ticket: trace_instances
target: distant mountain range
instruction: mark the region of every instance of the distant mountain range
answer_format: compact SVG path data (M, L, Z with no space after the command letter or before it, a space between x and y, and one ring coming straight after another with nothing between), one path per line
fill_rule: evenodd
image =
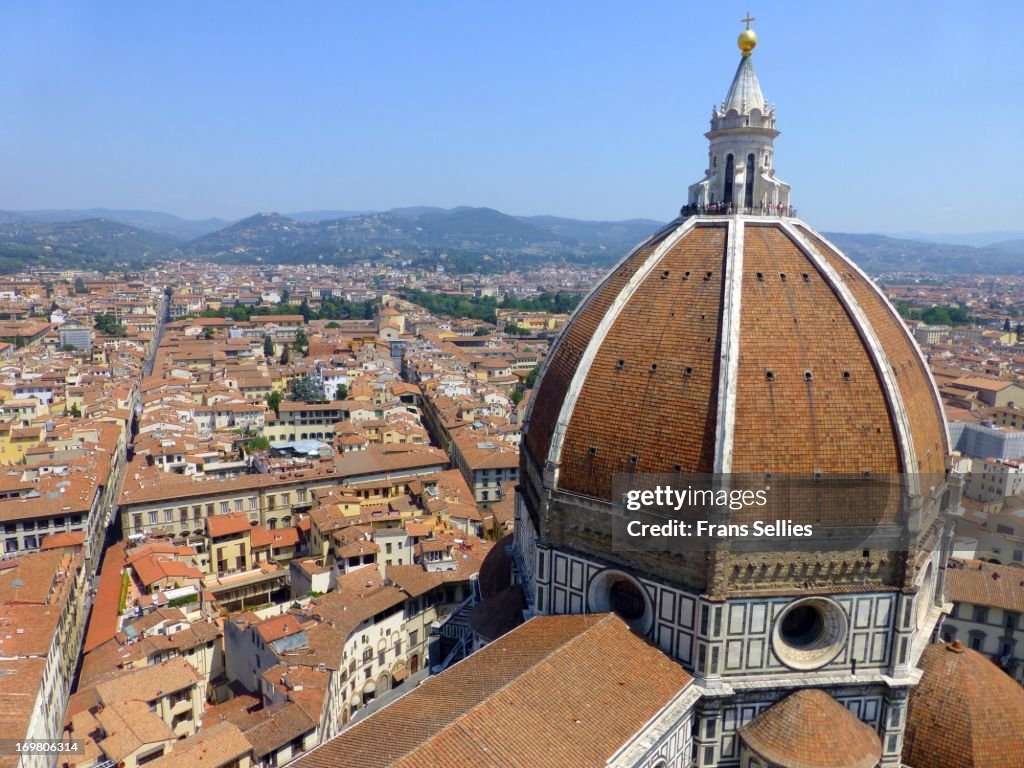
M117 210L102 208L76 210L56 209L15 212L6 214L33 221L51 223L74 222L95 219L102 219L123 224L150 232L167 236L176 240L189 240L217 230L229 225L230 221L214 218L202 220L188 220L167 213L137 210Z
M89 218L80 220L49 222L33 220L0 211L0 273L18 272L28 266L39 265L66 268L110 268L123 263L141 264L156 259L176 246L181 241L166 235L106 219Z
M307 263L315 261L336 264L388 257L428 268L443 264L450 271L506 271L544 263L609 265L662 224L653 220L589 221L548 216L512 216L490 208L459 207L451 209L423 206L372 212L325 210L298 212L291 214L261 213L233 223L220 219L190 220L159 212L103 209L0 212L0 271L8 272L39 264L105 269L123 265L140 267L158 260L192 258L234 263ZM899 272L1024 274L1024 239L1014 237L980 246L869 234L833 233L826 235L862 267L873 274Z
M1024 239L1024 231L985 231L972 233L951 233L939 234L915 232L886 233L891 237L899 239L921 240L927 242L955 245L968 245L981 248Z

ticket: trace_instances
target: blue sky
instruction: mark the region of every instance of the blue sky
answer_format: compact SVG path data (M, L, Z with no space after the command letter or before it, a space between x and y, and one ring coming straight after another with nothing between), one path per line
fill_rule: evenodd
M405 205L485 205L516 214L546 213L584 218L671 218L704 168L709 109L724 96L739 57L735 41L748 5L729 2L403 2L22 2L0 0L0 209L101 206L161 210L188 217L241 217L260 210L379 209ZM1019 7L1009 2L796 3L777 0L750 8L760 40L754 59L767 98L778 105L777 172L793 186L795 203L808 222L827 230L957 232L1024 229L1024 186L1021 164L1024 111L1016 49Z

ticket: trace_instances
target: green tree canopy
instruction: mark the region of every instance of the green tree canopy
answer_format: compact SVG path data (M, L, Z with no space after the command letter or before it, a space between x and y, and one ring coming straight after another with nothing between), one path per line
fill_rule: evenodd
M246 448L248 452L259 451L270 449L270 443L269 439L261 435L250 439L246 444Z
M292 379L289 386L291 399L297 401L311 402L324 400L325 396L320 384L310 376L300 376Z
M526 380L525 385L528 389L532 389L536 381L540 369L539 365L533 368L528 375Z
M280 405L283 399L282 393L276 390L274 390L267 394L265 398L268 405L275 413L275 415L279 417L280 413Z
M123 337L127 335L127 330L123 324L119 323L114 315L110 314L101 314L95 317L94 325L95 329L107 335L118 337Z

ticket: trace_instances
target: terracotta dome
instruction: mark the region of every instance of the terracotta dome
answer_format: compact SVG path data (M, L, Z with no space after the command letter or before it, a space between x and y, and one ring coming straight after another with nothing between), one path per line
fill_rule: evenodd
M610 500L614 473L840 473L856 476L929 473L942 478L949 444L943 411L925 360L908 330L875 284L833 245L796 218L729 215L679 218L633 251L582 302L550 353L532 399L524 436L524 463L552 489Z
M922 656L923 680L911 691L903 752L904 763L912 768L1024 768L1024 732L1020 729L1024 719L1024 689L985 657L957 643L931 645Z
M817 689L804 689L792 694L763 712L739 731L741 739L749 750L770 763L785 768L874 768L881 757L882 749L878 734L825 692Z

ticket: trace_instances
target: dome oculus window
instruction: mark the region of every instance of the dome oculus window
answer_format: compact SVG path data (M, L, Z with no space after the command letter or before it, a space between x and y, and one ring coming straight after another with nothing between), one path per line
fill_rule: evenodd
M820 597L799 599L786 607L775 620L772 635L772 646L776 656L788 667L800 670L811 670L825 666L838 656L846 642L848 631L848 620L842 608L832 600Z

